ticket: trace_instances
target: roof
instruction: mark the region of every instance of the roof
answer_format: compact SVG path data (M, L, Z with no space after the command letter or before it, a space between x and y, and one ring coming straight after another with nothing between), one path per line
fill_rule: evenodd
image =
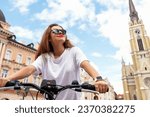
M0 8L0 21L5 22L6 22L5 17L2 11L1 10Z

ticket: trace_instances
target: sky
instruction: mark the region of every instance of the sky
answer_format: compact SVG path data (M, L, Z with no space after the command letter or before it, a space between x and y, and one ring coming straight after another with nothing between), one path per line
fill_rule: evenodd
M0 0L0 8L4 14L7 23L11 25L9 30L17 36L16 40L25 44L34 43L35 45L39 43L41 39L43 33L49 24L57 23L64 27L67 31L67 37L71 40L73 44L81 49L85 54L93 66L99 71L103 78L107 78L118 94L123 93L123 89L121 77L122 77L121 70L121 63L123 58L126 64L132 64L131 56L130 53L131 53L129 39L130 41L129 30L129 23L130 19L129 14L129 0ZM138 13L140 19L142 19L148 36L150 35L150 19L149 15L150 7L150 0L132 0Z

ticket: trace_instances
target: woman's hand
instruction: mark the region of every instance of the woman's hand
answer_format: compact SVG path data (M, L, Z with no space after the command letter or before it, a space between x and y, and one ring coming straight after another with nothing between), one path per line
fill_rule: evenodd
M96 81L94 85L95 85L96 92L97 91L100 93L104 93L108 92L109 88L107 82L104 80L99 80L97 81Z
M4 87L9 80L6 78L0 78L0 87Z

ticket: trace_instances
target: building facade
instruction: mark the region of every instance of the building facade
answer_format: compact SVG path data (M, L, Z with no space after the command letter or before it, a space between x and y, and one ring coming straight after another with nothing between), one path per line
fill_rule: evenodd
M4 16L1 10L0 11L0 73L1 77L5 77L9 75L14 73L19 70L23 67L24 67L30 64L34 61L34 57L35 57L36 50L33 43L26 45L17 41L15 36L14 33L9 31L10 26L6 21ZM26 78L25 80L32 80L34 78L31 76L30 78Z
M10 25L6 22L5 17L2 11L0 9L0 76L4 78L7 76L12 74L16 72L22 68L30 64L34 61L34 57L35 57L36 50L33 43L26 45L17 41L16 38L16 37L13 32L9 31ZM23 79L22 82L32 82L38 84L40 83L40 78L38 78L34 76L30 76L30 77ZM9 98L11 94L12 97L16 97L15 96L10 90L9 95L8 92L3 92L3 94L1 91L0 97L5 97L6 93L8 93L7 94Z
M127 100L149 100L150 98L150 39L147 35L142 19L139 19L138 14L138 13L136 10L132 0L129 0L130 19L129 26L130 39L131 53L133 64L127 65L126 66L124 60L122 60L122 79L124 91L124 99Z

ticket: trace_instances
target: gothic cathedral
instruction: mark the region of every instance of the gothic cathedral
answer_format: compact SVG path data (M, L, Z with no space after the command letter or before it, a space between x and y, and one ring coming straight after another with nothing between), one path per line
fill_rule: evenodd
M138 14L136 10L132 1L133 0L129 0L130 19L129 27L130 39L131 53L133 64L131 65L125 65L125 63L123 59L122 62L122 79L124 91L124 99L127 100L149 100L150 98L150 38L147 36L144 25L141 19L139 19Z

